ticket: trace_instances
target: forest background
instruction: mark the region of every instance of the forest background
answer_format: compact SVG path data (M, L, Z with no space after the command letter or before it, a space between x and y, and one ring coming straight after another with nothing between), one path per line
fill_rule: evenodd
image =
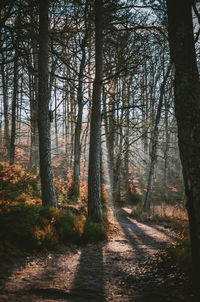
M162 204L163 212L168 205L173 205L175 209L185 206L186 200L190 204L188 208L195 275L200 275L200 240L199 234L200 206L197 187L199 183L199 172L194 172L199 166L197 158L198 150L198 140L195 135L198 131L199 103L198 97L199 82L197 72L199 57L199 23L200 19L197 1L152 1L84 0L62 1L9 0L0 2L0 133L1 189L0 196L2 213L11 205L30 204L64 208L72 204L74 212L79 208L95 222L102 222L104 210L115 204L131 203L140 214L144 211L156 210L156 206ZM186 153L192 162L187 162ZM39 231L36 236L43 237ZM181 161L179 155L179 147L181 151ZM186 196L184 190L184 182L186 189ZM194 37L192 28L193 18ZM188 91L192 92L188 98Z

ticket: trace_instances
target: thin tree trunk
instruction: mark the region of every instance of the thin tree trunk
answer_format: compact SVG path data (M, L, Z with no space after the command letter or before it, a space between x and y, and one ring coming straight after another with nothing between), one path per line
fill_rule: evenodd
M73 182L73 186L75 194L78 199L80 192L80 169L81 149L81 140L80 142L82 128L82 124L83 106L83 78L86 59L86 53L87 33L87 29L81 45L82 55L79 72L79 79L77 96L78 110L78 115L76 123L75 131L75 135L74 142L75 142L74 147L74 165Z
M117 104L117 128L117 134L115 137L115 147L116 151L115 154L114 173L114 180L113 190L114 200L115 202L120 201L121 197L121 173L122 155L123 137L122 124L124 113L124 112L123 108L119 114L119 101Z
M51 149L50 130L49 107L49 102L48 79L48 16L49 0L40 0L39 6L40 10L39 35L39 71L38 69L39 79L38 96L39 100L38 115L39 142L40 162L41 189L42 191L42 204L45 206L56 206L56 197L53 179L53 176L51 160Z
M55 132L55 140L56 154L59 155L59 147L58 132L58 126L57 111L57 94L56 79L55 80L54 96L55 104L54 118Z
M125 106L127 107L125 110L125 139L124 145L125 149L124 158L125 176L124 178L125 188L125 193L128 194L130 193L129 173L129 143L130 139L129 135L130 129L130 107L130 102L129 97L130 99L129 91L129 87L123 87L125 88L123 90L125 94L124 97Z
M39 146L38 137L38 125L37 121L38 117L38 108L37 91L38 87L37 86L37 78L34 74L33 76L30 75L30 106L31 126L31 137L30 164L30 168L35 172L36 172L38 167L39 167L39 151L38 144Z
M102 86L103 64L103 26L102 22L103 14L103 5L102 0L96 0L95 3L95 78L93 88L93 99L91 121L90 141L89 160L88 186L88 215L93 221L98 222L102 221L101 193L101 186L100 182L101 174L100 162L101 146L101 90Z
M144 204L144 208L145 210L149 210L150 208L152 197L152 192L154 176L154 172L156 160L157 145L158 139L158 128L160 120L161 115L161 111L163 103L163 101L165 90L165 86L170 73L171 67L171 65L169 65L166 73L164 77L163 82L161 85L160 92L160 96L157 111L155 120L155 124L153 132L152 141L152 147L150 155L150 165L148 179L147 191Z
M110 85L109 90L109 98L108 115L107 112L106 100L106 96L105 92L103 96L104 116L105 129L106 143L108 155L107 157L108 165L109 180L110 186L110 197L113 202L114 200L114 151L115 131L115 116L114 118L115 112L115 83L111 80L109 84Z
M33 36L31 39L31 46L33 50L32 57L34 71L35 69L37 74L33 73L29 75L30 79L29 78L30 100L30 107L31 127L31 138L30 159L30 168L36 173L39 166L39 145L38 124L38 74L37 76L38 68L38 45L37 41ZM34 9L34 5L32 1L31 4L31 8Z
M169 145L170 141L169 124L169 104L167 98L165 98L165 142L164 159L164 196L166 203L168 200L169 191L168 184L168 179L169 161Z
M10 155L9 136L9 123L8 110L8 106L7 89L7 82L4 65L4 58L2 53L1 75L2 77L3 95L3 104L4 112L3 110L4 116L4 139L8 155L9 153Z
M16 51L15 56L14 66L13 77L13 89L12 108L12 112L11 127L10 146L10 165L13 165L15 161L15 149L16 131L16 115L17 103L18 85L18 54Z

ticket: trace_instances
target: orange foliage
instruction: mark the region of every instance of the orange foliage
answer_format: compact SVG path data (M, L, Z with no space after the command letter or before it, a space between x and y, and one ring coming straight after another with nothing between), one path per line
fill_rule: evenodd
M14 164L16 165L9 165L6 163L0 163L0 199L4 201L20 201L24 202L30 199L39 197L39 184L38 179L39 179L38 175L32 174L31 172L24 168L20 165Z

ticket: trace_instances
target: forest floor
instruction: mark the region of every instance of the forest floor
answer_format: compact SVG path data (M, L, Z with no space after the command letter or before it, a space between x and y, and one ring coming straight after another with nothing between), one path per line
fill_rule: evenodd
M173 245L177 241L177 236L176 232L164 226L146 223L140 223L130 217L130 208L125 207L120 209L116 209L115 218L112 222L112 231L109 237L108 241L94 245L90 244L85 247L75 248L68 248L67 250L58 252L44 253L36 257L27 257L22 261L11 266L7 265L2 268L0 272L0 301L19 302L43 302L57 301L84 302L102 302L106 301L125 302L133 302L184 301L188 302L193 301L197 301L192 292L186 277L182 274L175 273L173 266L163 262L158 255L168 247Z

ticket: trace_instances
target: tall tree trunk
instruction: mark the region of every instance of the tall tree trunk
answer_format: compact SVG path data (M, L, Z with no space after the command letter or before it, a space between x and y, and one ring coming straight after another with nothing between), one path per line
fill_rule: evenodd
M9 149L10 151L9 138L9 124L8 109L8 105L7 88L7 77L5 73L4 61L4 57L2 53L1 75L2 79L3 97L3 101L4 125L4 139L8 155L9 153L10 155Z
M39 44L39 68L38 72L39 78L38 97L39 101L38 112L38 119L39 141L40 165L41 186L42 194L42 204L45 206L56 206L56 197L53 179L53 176L51 160L51 149L50 130L49 107L49 102L48 79L48 16L49 0L40 0L39 5Z
M125 192L125 194L129 194L130 192L130 188L129 177L130 179L129 170L129 158L130 156L129 151L130 136L129 138L130 132L130 99L129 101L130 95L130 91L129 84L127 88L125 84L123 89L124 93L124 104L126 108L125 111L125 122L124 120L125 126L125 130L124 145L125 149L124 156L124 161L125 175L124 180L125 188L124 186Z
M122 128L124 113L124 111L123 107L121 111L119 108L119 101L117 104L117 113L116 122L117 124L116 129L117 129L115 137L115 150L116 148L115 154L114 173L113 181L114 185L113 186L113 190L114 200L115 202L120 201L121 197L121 167L122 163L123 143L123 132ZM120 86L118 89L122 90L121 87L122 87L120 84Z
M77 97L78 109L78 113L75 130L74 147L74 166L73 181L73 185L74 191L77 197L79 196L80 192L80 169L81 149L81 140L80 142L82 128L82 124L83 106L84 105L83 100L83 81L84 71L86 59L86 53L87 33L87 29L81 45L82 55L79 72L78 78L79 78L78 88Z
M169 146L170 140L169 123L169 104L168 100L169 96L165 97L165 141L164 158L164 198L167 203L169 195L168 180L169 160Z
M39 141L38 134L38 122L37 124L38 116L38 100L37 96L38 86L38 80L37 76L33 75L31 76L30 74L30 107L31 127L31 141L30 160L30 168L35 172L36 172L38 167L39 167L39 147L38 149L39 144L38 139Z
M37 169L39 166L39 146L38 125L38 78L37 74L34 73L29 75L30 79L29 80L30 98L30 102L31 132L31 139L30 158L30 168L36 173ZM33 50L32 59L33 63L33 67L36 72L38 72L38 45L36 40L33 36L33 38L31 38L31 45ZM33 9L34 8L33 3L31 3L31 8Z
M69 166L70 170L71 170L73 166L73 162L74 156L73 158L74 152L74 143L75 129L74 125L75 126L76 107L76 98L74 90L74 88L71 84L70 89L70 108L69 115L70 121L69 119L70 131L70 153ZM74 78L75 80L75 76L74 74Z
M107 154L108 170L110 186L110 198L113 202L114 200L114 151L115 131L115 85L114 81L111 80L109 84L109 97L108 112L107 114L106 97L105 91L103 95L104 116L105 132L106 140L106 144L108 155Z
M92 108L91 123L90 140L89 161L88 184L88 215L92 220L97 222L102 221L101 193L101 186L100 182L101 172L100 166L101 142L101 90L102 86L103 64L103 26L102 22L103 14L103 5L102 0L95 0L95 78L93 86L93 99Z
M12 112L11 127L10 146L10 165L13 165L15 161L15 149L16 131L16 115L17 103L18 85L18 54L16 50L15 57L14 65L13 80L13 89L12 108Z
M142 71L144 72L141 83L141 95L142 105L141 103L142 109L142 137L144 149L144 153L147 154L148 154L148 125L149 111L148 113L149 102L147 88L147 71L146 62L144 62L144 66Z
M189 219L192 257L193 265L194 281L198 288L199 286L200 274L200 155L200 84L196 58L193 32L192 15L192 5L193 1L185 0L167 0L168 18L168 29L170 46L172 61L175 67L175 79L174 83L175 95L175 113L177 121L180 156L182 164L185 189L187 201L187 207Z
M59 146L59 142L58 129L58 125L57 110L57 91L56 82L56 78L55 81L55 113L54 117L55 121L55 136L56 150L56 154L59 155L60 151Z
M145 210L149 210L150 208L152 197L152 192L154 176L154 172L156 160L157 145L158 139L158 128L160 120L163 101L165 90L165 86L170 73L171 66L169 65L168 69L165 76L164 75L163 83L161 84L159 101L157 111L155 120L155 124L152 137L152 146L150 156L150 165L148 179L147 191L144 204L144 208Z

